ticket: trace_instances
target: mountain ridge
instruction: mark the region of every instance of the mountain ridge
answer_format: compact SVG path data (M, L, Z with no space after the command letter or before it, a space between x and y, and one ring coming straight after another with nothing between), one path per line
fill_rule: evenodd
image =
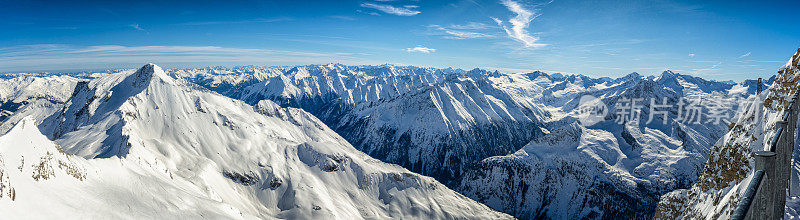
M62 121L52 131L54 141L89 169L84 185L79 181L54 185L20 176L12 176L11 183L16 189L16 201L1 201L23 206L34 205L29 202L15 203L25 196L42 196L19 187L39 188L50 193L50 185L67 189L62 195L82 190L96 183L108 184L102 192L113 196L128 192L124 182L113 182L117 179L124 180L136 170L146 176L129 182L150 185L161 182L169 193L142 197L170 203L175 200L189 201L162 216L191 216L204 215L235 219L264 218L333 218L337 219L376 218L510 218L449 189L431 178L412 173L398 166L380 162L356 150L313 116L300 109L283 108L266 99L253 106L167 78L156 65L147 64L138 71L118 74L96 79L77 87L74 95L62 110L38 126L45 129L53 121ZM147 205L136 203L134 217L140 212L148 213L155 208ZM103 199L105 194L89 194L86 198ZM28 117L15 124L29 124L34 120ZM118 165L105 167L98 165L115 161ZM81 212L101 213L74 207ZM23 216L48 216L29 213ZM210 207L205 211L197 212L204 206ZM101 177L90 171L107 174ZM52 205L63 208L53 199ZM107 206L112 210L120 210L115 206ZM15 135L14 129L6 135Z
M51 136L59 131L57 140L67 152L76 153L88 159L138 156L173 161L171 167L181 164L174 155L193 155L211 160L217 166L215 175L240 185L252 184L271 189L269 182L288 181L273 171L264 173L261 166L230 166L205 151L229 151L202 140L207 136L226 134L224 143L251 147L261 145L241 138L266 135L251 129L263 126L246 122L245 118L274 117L286 122L279 126L302 127L303 133L320 129L342 139L333 142L351 146L382 161L399 164L411 171L429 175L473 199L521 218L554 218L569 216L611 218L616 213L646 219L662 193L694 183L701 169L697 167L725 125L695 125L675 122L676 112L670 110L668 123L618 125L613 114L615 104L631 98L667 98L669 103L695 95L705 100L746 96L755 92L753 82L702 88L717 83L674 73L662 73L663 77L647 77L634 73L615 79L537 72L512 74L476 69L468 71L412 67L380 66L308 65L276 68L247 67L239 69L172 69L164 71L164 75L147 73L144 80L128 80L125 88L145 88L137 92L110 91L128 76L136 76L135 71L124 71L120 74L103 74L75 86L75 96L49 118L35 113L38 107L30 105L11 116L1 128L30 113L39 122L42 132ZM298 161L327 173L351 171L347 164L354 160L305 143L285 149L298 149ZM611 108L604 122L594 126L582 126L577 113L581 97L593 95ZM565 145L569 152L561 154L546 149L535 141L548 139ZM586 189L554 192L560 183ZM273 136L288 140L299 137L274 130ZM404 179L405 174L385 174L381 179ZM191 129L180 124L211 128L212 133ZM643 102L643 117L650 113L650 102ZM238 106L234 112L220 111L220 106ZM674 82L665 87L657 81L668 79ZM171 84L159 81L165 75L172 80ZM63 125L53 124L65 118L70 122ZM182 134L182 138L163 136L166 134ZM130 149L148 149L145 155ZM154 122L161 125L144 132ZM232 97L241 101L218 101ZM172 121L156 120L158 115ZM591 144L596 141L615 144ZM292 210L285 202L281 207ZM545 177L549 182L536 182ZM502 188L511 183L515 188ZM661 123L663 116L654 119ZM535 170L537 175L526 175Z

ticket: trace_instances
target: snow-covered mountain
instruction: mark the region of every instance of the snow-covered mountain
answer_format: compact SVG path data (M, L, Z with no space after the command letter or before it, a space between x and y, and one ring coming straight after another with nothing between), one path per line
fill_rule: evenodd
M664 115L656 115L653 122L647 123L651 112L649 100L658 100L659 105L664 99L669 103L677 103L681 98L696 97L705 100L736 97L745 94L730 90L733 86L689 77L666 71L659 77L647 79L634 74L615 80L568 79L548 88L539 88L549 93L532 91L536 94L550 94L532 98L532 103L545 103L544 109L554 109L547 124L548 134L531 142L514 154L487 158L480 162L475 169L464 174L464 178L457 190L490 206L522 218L615 218L630 217L638 219L650 217L658 200L658 196L674 189L687 187L696 180L710 147L727 130L727 123L691 123L678 121L678 109L658 109L667 113L667 124L662 123ZM579 99L585 95L591 95L598 98L610 108L611 115L606 116L606 121L591 125L584 125L577 119ZM641 112L638 122L632 120L622 124L616 122L621 115L614 115L621 100L641 98ZM551 80L541 76L536 76L529 84ZM700 90L698 84L719 86L709 90ZM510 89L523 87L537 89L533 86L506 87ZM663 81L680 82L671 86ZM708 111L709 107L705 106L702 111Z
M428 68L384 66L350 67L339 65L293 67L264 82L254 84L246 88L239 99L252 104L265 99L276 101L282 105L302 108L315 115L360 150L383 161L401 165L415 172L434 177L443 182L452 183L472 164L489 156L508 154L541 133L538 113L522 106L503 92L492 86L487 77L498 74L477 69L471 71L439 70Z
M734 84L717 82L666 71L659 76L645 77L635 73L616 79L546 73L539 71L521 74L507 74L476 69L471 71L389 66L375 66L310 65L270 71L280 73L262 82L250 83L242 94L230 96L253 103L266 99L273 100L282 105L303 108L316 116L359 149L381 160L399 164L413 171L432 176L461 192L496 209L524 218L581 216L588 217L650 216L660 195L677 188L686 188L696 180L712 144L727 131L727 123L686 123L677 121L678 112L674 108L668 112L668 123L630 123L622 125L613 122L613 115L607 116L607 122L591 126L582 126L576 118L580 97L591 94L612 108L620 98L666 99L673 104L682 99L696 99L707 102L720 99L742 98L755 93L755 82ZM647 121L650 103L642 103L642 121ZM208 77L223 79L212 74L204 74ZM708 112L710 107L706 106L700 110ZM732 115L731 106L725 112Z
M651 216L660 196L675 189L686 188L697 181L712 146L728 129L728 123L694 123L679 121L677 108L666 110L667 123L657 113L653 123L647 123L651 99L675 104L685 98L704 102L747 97L755 92L755 81L734 84L711 81L667 71L660 75L647 77L634 73L615 79L542 72L504 73L481 70L438 69L408 66L349 66L330 64L289 67L246 67L161 70L148 64L142 71L131 70L90 75L91 81L77 80L63 102L47 112L31 107L14 112L0 128L8 129L26 116L33 116L43 134L56 142L67 152L91 161L121 158L160 172L202 176L184 167L202 167L235 182L236 195L221 202L252 216L294 216L286 213L306 213L278 205L288 190L315 199L295 202L298 207L319 207L337 217L368 216L361 211L345 214L329 205L309 204L346 194L350 205L365 201L385 200L383 192L398 184L394 177L411 176L418 185L400 187L409 200L430 189L421 186L439 183L411 172L430 176L472 199L520 218L612 218L624 216L647 219ZM425 214L407 214L405 203L391 205L393 211L385 211L388 204L367 207L374 215L392 217L430 217L471 215L449 209L426 208ZM610 113L599 124L585 125L579 120L581 99L588 95L593 96L609 107ZM261 192L276 178L286 184L290 178L357 185L356 189L338 186L319 193L320 185L290 182L295 185L278 195ZM475 213L493 213L438 184L435 193L423 200L434 202L447 198ZM615 107L626 100L642 98L640 122L616 123ZM198 178L181 176L192 185L212 191L231 187L197 183ZM349 195L362 188L364 178L376 180L364 197ZM384 164L371 158L400 165L406 169ZM232 197L246 202L230 204ZM701 111L710 112L710 106L701 106ZM723 111L732 114L731 106ZM282 151L282 157L271 156Z
M747 186L753 176L754 160L752 152L768 149L769 141L775 134L777 129L776 122L781 119L788 107L792 95L797 93L800 82L800 48L770 81L774 81L770 87L759 95L752 97L738 113L729 130L711 149L701 175L696 183L689 188L674 191L662 196L654 217L658 219L675 219L681 217L685 219L724 219L729 218L735 209ZM800 202L800 193L796 192L797 178L800 174L800 165L795 161L800 161L800 148L795 148L793 159L792 172L793 186L787 202L787 219L797 218L797 212Z
M55 105L63 103L69 98L78 79L68 76L37 76L19 75L19 76L6 78L0 77L0 121L4 121L9 116L20 109L24 109L26 105L30 104L41 105Z
M76 85L81 80L68 75L46 75L24 74L0 74L0 134L3 134L13 127L13 123L2 123L5 121L18 121L27 116L31 116L39 120L41 120L62 108L64 103L69 99Z
M0 212L35 218L55 218L67 213L75 213L73 217L178 218L230 218L237 219L266 218L336 219L385 218L485 219L510 218L449 189L432 178L419 175L398 166L381 162L361 153L312 115L300 109L283 108L268 100L262 100L252 106L169 76L159 67L149 64L138 70L105 75L84 83L78 83L64 107L40 122L33 116L5 122L16 126L0 138L0 174L0 194L9 196L0 197Z

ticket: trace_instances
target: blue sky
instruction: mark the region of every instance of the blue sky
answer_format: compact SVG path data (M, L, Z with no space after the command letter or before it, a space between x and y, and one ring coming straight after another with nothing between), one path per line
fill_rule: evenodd
M337 63L352 64L391 64L472 69L476 67L511 72L542 70L615 77L634 72L651 75L667 69L712 79L739 80L772 75L800 46L800 25L795 14L800 13L800 1L771 1L749 2L723 1L591 1L459 0L449 1L401 0L323 1L34 1L0 0L0 64L0 72L79 70L83 69L132 68L150 61L166 67L188 67L250 65L288 65Z

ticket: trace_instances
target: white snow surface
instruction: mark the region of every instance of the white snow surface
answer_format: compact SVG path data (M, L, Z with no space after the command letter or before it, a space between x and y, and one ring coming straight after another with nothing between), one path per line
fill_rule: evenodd
M33 115L40 121L57 110L69 99L74 88L79 79L65 75L46 75L42 76L23 74L15 75L0 75L0 135L9 130L13 124L4 124L3 121L16 121L20 120L22 115L26 116ZM24 111L24 114L17 114L19 118L9 119L15 113Z
M752 93L752 84L724 84L666 71L657 77L644 77L635 73L616 79L544 73L500 73L477 69L469 71L405 66L349 66L331 64L290 67L248 67L162 70L147 64L153 71L124 70L119 73L96 73L90 82L78 86L65 104L29 105L12 114L0 128L0 134L30 114L44 135L62 146L65 151L90 161L118 159L173 175L203 189L234 188L237 195L216 200L230 205L247 217L306 217L326 212L336 217L446 217L473 216L465 213L493 213L426 177L419 176L397 166L380 163L357 151L339 135L343 136L359 149L383 161L401 164L409 169L439 178L462 193L491 207L524 218L546 217L559 218L648 217L660 194L695 182L711 146L727 130L727 125L689 124L670 121L669 125L617 124L612 121L586 127L576 121L578 101L582 95L593 95L611 106L621 97L661 98L700 97L704 98L746 96ZM406 193L411 205L395 202L358 208L361 201L386 201L385 191L408 173L419 186L396 188ZM227 181L237 179L227 187L197 182L205 177L196 168ZM443 197L469 209L464 213L446 207L433 208ZM420 198L430 202L423 211L408 211ZM286 191L298 191L295 197L312 198L283 203ZM373 191L361 192L364 179L377 179ZM437 187L432 195L421 197L414 193L428 192L424 185L433 182ZM338 201L347 198L341 209L326 203L328 198ZM325 186L332 174L333 189L320 192L320 185ZM269 185L274 181L282 181L282 186L273 190ZM339 186L352 184L353 180L356 189ZM304 110L278 106L299 106Z
M479 219L510 218L449 189L432 178L412 173L403 168L376 160L357 150L313 116L300 109L282 108L268 100L260 101L254 106L197 88L192 84L171 77L156 65L148 64L139 70L105 75L77 88L63 109L43 120L39 125L34 117L25 117L17 121L13 129L0 138L0 170L9 175L0 175L5 190L13 189L13 197L0 197L0 213L11 213L29 218L54 218L66 215L71 218L117 217L122 218L198 218L265 219L278 218L301 219L382 219L386 218ZM47 178L34 178L42 171Z
M771 140L776 133L776 122L780 120L784 114L792 95L796 94L800 80L800 48L780 70L770 86L765 86L766 90L759 95L751 96L732 121L732 128L716 143L709 153L709 158L697 183L693 184L689 189L676 190L662 196L657 212L657 219L672 219L679 218L702 219L727 219L733 213L753 176L754 166L753 152L768 149ZM792 190L788 192L785 219L798 219L798 196L800 192L797 191L800 173L800 149L796 146L792 161L791 186Z
M461 177L460 183L449 182L459 191L494 208L525 218L540 215L552 217L609 215L626 211L647 215L658 199L635 190L644 188L660 193L686 186L696 179L710 146L725 132L726 125L703 125L672 123L664 126L638 125L623 126L607 123L580 129L574 129L577 101L582 95L594 95L611 106L622 95L638 98L657 98L702 97L709 101L715 94L726 97L746 96L749 87L742 84L733 85L713 82L665 71L661 76L646 78L634 73L618 79L601 78L597 79L579 75L548 74L543 72L501 74L478 69L470 71L392 66L346 66L333 64L272 68L274 74L259 82L228 83L244 90L239 95L215 84L199 83L208 88L252 104L264 99L273 100L282 105L302 107L314 114L361 150L384 161L401 164L407 168L448 181ZM541 141L537 130L547 133L552 131L551 138L567 140L564 147L524 143ZM470 179L482 175L468 174L472 162L484 160L479 171L498 178ZM196 75L226 81L228 76L191 69ZM600 190L626 192L633 196L627 197L618 194L596 195L591 192ZM565 188L545 197L532 193L559 187ZM540 181L544 177L575 185L571 187ZM549 159L531 160L519 155L520 151ZM588 140L605 140L597 144L581 142L581 138ZM514 156L492 158L488 156L510 154ZM547 170L573 170L569 172L552 172ZM345 106L338 108L329 108L329 104ZM642 204L641 210L629 208L637 205ZM510 169L509 167L528 167L524 169ZM244 70L225 70L229 72L240 72ZM590 198L585 200L574 200L580 197ZM634 201L628 204L618 200ZM572 130L564 134L559 130Z

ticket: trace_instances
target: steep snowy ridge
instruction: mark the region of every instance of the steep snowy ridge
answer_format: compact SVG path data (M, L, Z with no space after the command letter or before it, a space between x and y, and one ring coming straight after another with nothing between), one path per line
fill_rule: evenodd
M540 132L536 122L541 116L515 102L505 93L493 87L486 77L499 76L500 72L490 72L478 69L462 72L454 70L438 70L426 68L385 66L373 67L350 67L338 65L322 66L303 66L290 69L285 73L249 87L240 99L252 104L265 99L276 101L283 106L299 107L312 113L361 150L384 161L400 164L413 171L432 176L442 181L449 182L455 180L464 169L476 161L489 156L506 154L514 151Z
M391 98L408 91L416 87L437 82L442 80L443 73L432 71L428 69L404 69L398 70L392 67L384 67L376 69L348 68L338 65L327 67L321 66L311 66L295 67L264 82L255 84L247 88L239 98L249 103L253 103L263 99L270 99L287 102L297 105L304 100L313 99L317 97L335 97L344 103L351 104L363 102L372 102L380 99Z
M21 75L21 76L5 78L0 77L0 122L3 122L15 112L23 110L29 105L36 105L39 112L30 112L29 114L39 115L40 120L43 115L51 113L61 107L60 105L67 101L78 79L68 76L35 76ZM4 125L0 124L0 135L9 129L11 125Z
M635 73L618 80L593 80L580 77L571 77L549 89L564 96L546 95L532 100L552 100L545 103L544 109L558 109L546 125L550 133L533 141L515 153L508 156L490 157L480 162L476 168L465 173L458 191L490 206L522 218L617 218L626 217L638 219L649 218L658 200L658 196L673 189L687 187L696 179L711 144L724 133L728 124L698 123L687 123L676 120L677 111L669 110L667 124L662 123L664 116L656 116L653 123L648 123L650 99L675 103L682 97L689 96L674 91L687 91L697 86L691 82L680 84L678 89L669 88L650 79L643 79ZM630 121L623 125L616 122L618 116L611 114L606 117L606 121L590 126L584 126L576 121L577 100L584 95L596 96L614 111L617 104L624 99L641 99L642 111L638 122ZM703 93L691 93L706 99L714 98L713 94ZM671 76L664 74L678 81L683 79L679 76ZM508 90L516 87L504 86ZM545 106L552 102L556 106ZM725 89L718 92L727 94ZM524 82L524 78L515 79Z
M680 217L692 219L719 219L730 218L745 190L746 186L753 174L753 160L752 152L765 149L776 130L776 123L788 107L791 95L797 93L800 82L800 48L785 65L780 69L768 89L759 95L751 97L744 107L739 111L729 127L729 131L713 147L708 155L708 159L698 180L691 188L678 190L662 196L655 215L655 219L674 219ZM792 191L787 206L793 207L787 210L797 210L797 197L799 193ZM794 185L800 172L797 162L793 162L792 175ZM796 147L793 161L798 161L799 151ZM793 217L790 212L786 219Z
M637 212L624 212L640 205L642 195L635 191L625 191L615 190L601 168L608 165L598 161L587 160L586 157L599 156L589 148L598 147L608 149L605 145L616 146L616 141L610 133L599 131L586 132L577 123L554 130L549 134L532 142L516 153L506 156L493 157L483 160L479 165L479 171L468 172L460 190L475 199L519 217L527 219L546 218L560 219L567 218L594 218L611 217L604 212L617 211L619 215L638 216L645 214Z
M455 79L434 85L422 87L416 91L405 93L395 98L358 106L334 125L334 129L357 145L359 149L382 160L399 164L416 172L435 177L447 182L456 180L474 163L483 158L496 155L502 155L515 151L517 147L542 134L538 120L539 115L515 102L503 92L493 87L484 80L461 80Z
M68 76L46 76L42 77L24 76L5 79L0 79L0 99L3 103L8 102L20 103L34 99L46 99L58 102L64 102L68 99L73 87L78 79Z
M247 66L233 69L220 68L185 69L169 70L168 72L169 75L179 79L184 79L202 85L211 90L225 95L236 96L247 86L263 81L283 73L283 68L267 68L251 66Z
M106 194L157 200L167 204L183 200L198 205L179 205L163 216L238 218L483 218L506 217L453 191L434 180L411 172L433 177L466 196L520 218L650 218L660 195L678 188L686 188L697 181L712 145L728 130L728 124L690 123L676 120L678 111L668 110L666 125L657 113L653 123L647 123L651 98L659 102L664 98L672 105L681 99L713 100L748 96L756 91L754 81L736 84L722 83L666 71L658 76L645 77L635 73L615 79L541 72L509 73L481 70L439 69L408 66L346 66L338 64L285 67L248 67L162 70L151 63L138 70L127 70L111 74L94 74L91 81L77 81L60 103L48 108L32 104L13 112L0 128L0 135L29 115L44 135L57 142L75 163L86 169L86 180L58 187L82 190L103 185ZM604 121L587 127L578 120L580 99L587 94L596 97L610 108ZM640 123L616 124L615 106L633 98L642 98ZM165 185L167 198L121 190L130 185ZM149 211L157 208L144 202L135 205L139 217L160 216ZM46 189L41 181L18 183L10 179L17 191L22 184ZM103 201L104 194L91 195L89 199ZM132 175L142 179L129 180Z
M399 164L413 171L435 177L471 197L495 208L525 218L569 216L600 217L627 216L650 217L659 195L676 188L684 188L696 180L711 145L725 133L726 124L677 123L675 110L670 111L668 124L631 124L624 126L611 122L577 130L575 134L547 135L556 138L574 139L574 153L549 155L547 160L521 160L517 157L500 157L474 164L488 157L541 147L521 147L544 134L575 125L578 102L583 95L594 95L611 107L615 105L620 97L662 100L666 98L673 104L681 98L698 98L705 100L746 96L754 92L753 84L724 84L666 71L659 77L644 77L636 73L615 79L535 72L522 74L504 74L477 69L469 71L436 70L392 67L352 67L330 65L294 67L274 79L252 85L241 99L251 104L263 99L273 100L284 106L300 107L312 113L361 150L381 160ZM611 134L608 138L616 143L595 147L582 146L579 140L583 136L592 139L601 134ZM583 187L552 194L525 194L529 192L559 188L559 181L578 184ZM641 120L646 121L650 103L645 101ZM506 178L494 173L497 169L506 170ZM536 182L543 177L557 182ZM567 203L572 209L558 208ZM513 189L499 185L519 186ZM556 173L543 170L562 170ZM588 198L584 200L573 200L580 197ZM662 121L658 115L654 121ZM563 170L572 170L570 175Z
M38 132L35 122L32 117L27 117L21 121L6 135L0 137L0 172L6 175L0 175L0 199L4 196L13 202L17 197L17 190L12 183L24 174L31 174L30 178L35 181L71 177L79 181L86 179L86 170L80 164L76 164L73 160L78 160L78 158L68 155L58 146L48 140ZM24 198L26 191L20 190L23 195L18 198ZM27 157L28 166L24 163Z
M706 93L721 92L729 90L735 85L731 84L713 81L708 81L701 78L687 75L678 74L668 70L663 72L661 76L654 80L658 84L662 85L666 88L671 89L677 93L690 95L692 93L700 93L698 92Z
M116 158L89 160L65 153L56 143L52 142L39 132L33 117L27 117L18 122L12 130L0 138L0 185L0 212L14 217L47 219L68 217L75 218L218 218L243 219L242 214L229 205L220 202L218 198L209 197L198 188L184 181L175 180L167 171L142 166L129 160ZM217 181L225 181L221 177Z
M510 218L451 190L431 178L418 175L395 165L386 164L359 152L310 114L298 109L283 108L268 100L260 101L254 106L213 93L197 89L171 78L155 65L149 64L136 71L106 76L77 87L75 93L61 112L47 119L39 126L69 154L76 154L88 170L86 182L103 184L105 194L91 194L84 197L92 201L119 200L128 197L145 200L152 197L170 209L162 215L153 214L156 206L133 202L134 213L114 206L98 211L90 207L69 207L75 211L92 214L116 211L141 217L166 216L197 218L270 218L332 219L387 218ZM15 187L18 200L22 195L20 185L42 188L49 192L59 189L69 189L64 193L45 194L54 203L73 201L52 199L63 196L75 196L71 192L88 190L99 185L71 183L67 184L19 180L12 175L11 184ZM125 181L150 186L163 183L165 192L131 196L120 196L132 190ZM31 203L20 203L12 207L31 210ZM35 213L20 213L24 216L48 216ZM97 164L120 163L108 168ZM110 172L117 169L128 170L124 172ZM141 178L127 179L135 174Z
M122 129L127 121L122 120L124 112L119 109L128 103L129 99L152 86L167 85L178 86L177 82L165 74L163 70L153 64L149 64L132 73L125 73L110 75L86 83L82 83L77 86L72 96L60 114L55 114L47 118L42 124L42 130L52 139L58 139L65 135L69 135L64 140L77 142L65 144L67 150L73 153L88 157L97 157L124 156L127 152L128 144L126 139L109 139L115 143L104 142L107 134L117 134L122 135ZM97 124L102 126L88 126L92 130L82 129L79 133L77 128ZM80 146L79 149L72 149L72 146ZM84 152L74 152L80 150Z

